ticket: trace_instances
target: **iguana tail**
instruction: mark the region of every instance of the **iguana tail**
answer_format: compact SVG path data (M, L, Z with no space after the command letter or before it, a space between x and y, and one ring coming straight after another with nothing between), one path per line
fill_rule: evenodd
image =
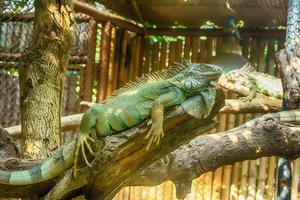
M33 168L28 170L18 171L0 171L0 184L13 185L27 185L42 182L53 178L59 175L66 170L71 167L74 161L74 152L76 140L74 140L68 144L63 148L57 152L50 159L39 165Z
M229 130L230 131L236 131L244 128L248 128L252 126L258 121L264 120L269 118L273 118L279 120L279 121L293 124L298 125L300 124L300 109L296 109L298 110L283 111L275 113L272 113L266 114L251 120L233 129Z

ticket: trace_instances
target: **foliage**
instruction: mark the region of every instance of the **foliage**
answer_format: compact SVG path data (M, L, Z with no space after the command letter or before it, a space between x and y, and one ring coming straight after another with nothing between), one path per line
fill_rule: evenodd
M32 0L3 0L5 1L0 1L0 12L15 12L19 13L24 12L33 12L34 10L34 1Z

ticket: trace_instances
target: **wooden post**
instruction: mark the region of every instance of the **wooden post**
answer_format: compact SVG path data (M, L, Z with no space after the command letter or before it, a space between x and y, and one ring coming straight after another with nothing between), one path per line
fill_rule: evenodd
M111 95L116 89L115 86L115 82L117 78L116 76L117 72L117 68L115 63L116 51L116 43L117 39L116 38L116 28L112 27L111 34L110 54L109 61L109 82L107 90L107 95Z
M190 59L191 44L191 38L190 36L186 36L185 39L184 54L184 58L188 60Z
M92 20L89 20L88 39L88 44L87 55L88 59L85 68L82 69L80 73L80 96L78 104L81 101L91 101L92 97L93 77L94 68L95 60L96 40L97 28L97 23L94 19L90 19Z
M265 200L272 200L275 195L274 194L274 189L276 177L275 172L276 172L276 168L277 158L274 156L273 156L269 158L268 167L267 175L266 186L266 193Z
M299 51L300 45L300 20L299 16L300 8L300 0L289 0L288 9L288 14L286 34L286 47L282 50L277 53L276 58L276 62L278 65L278 69L282 78L283 91L284 91L283 97L283 101L282 110L296 109L300 108L300 92L299 88L300 84L300 80L298 78L300 75L300 55ZM278 175L277 196L278 200L291 200L291 181L292 177L291 166L291 160L287 158L279 158L278 163Z
M160 63L160 67L159 65L160 70L164 69L166 68L167 56L167 44L166 42L162 42L161 45L161 50Z
M123 33L122 38L121 55L120 59L119 76L119 80L118 87L121 87L128 82L127 72L128 70L126 66L126 63L127 47L129 39L129 36L128 31L125 30Z
M102 37L101 54L101 63L100 74L100 78L99 82L100 84L98 87L97 98L97 102L99 102L103 101L106 97L107 93L108 75L109 60L110 52L111 32L111 25L110 20L103 25Z

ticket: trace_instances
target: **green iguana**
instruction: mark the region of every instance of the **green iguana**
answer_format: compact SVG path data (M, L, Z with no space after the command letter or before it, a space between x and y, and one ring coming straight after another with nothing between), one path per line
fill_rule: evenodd
M256 95L256 93L261 93L268 96L280 99L284 98L283 97L283 92L281 80L273 76L266 74L258 72L248 63L240 69L233 70L221 76L218 82L218 85L224 88L237 93L241 95L246 96L245 100L249 100L253 99Z
M86 164L90 167L85 151L94 154L90 144L96 138L92 137L96 131L96 137L100 138L114 134L136 125L140 123L151 116L152 124L150 131L145 138L148 140L147 148L153 143L158 144L163 134L163 122L164 118L163 113L165 107L181 104L185 111L191 115L198 118L206 118L210 113L214 105L216 92L215 85L222 72L221 68L215 65L187 63L172 67L167 70L147 75L139 79L135 82L131 82L119 90L102 104L98 104L87 110L83 116L79 130L76 139L67 144L52 157L41 165L28 170L20 171L0 171L0 183L14 185L26 185L40 182L51 179L59 175L64 171L74 165L75 173L79 152L81 153Z

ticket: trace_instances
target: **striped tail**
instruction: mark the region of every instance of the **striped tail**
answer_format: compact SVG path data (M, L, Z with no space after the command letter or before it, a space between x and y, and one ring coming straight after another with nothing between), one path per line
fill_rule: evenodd
M44 163L33 168L28 170L18 171L0 171L0 184L13 185L27 185L42 182L53 178L59 175L66 170L71 167L74 161L74 152L76 144L76 140L74 140L68 144L62 149L57 152L48 160Z
M269 118L273 118L278 120L282 122L291 123L291 124L300 125L300 109L297 110L283 111L275 113L272 113L266 114L251 120L233 129L229 130L229 132L234 131L240 130L246 128L248 128L252 126L258 121L264 120Z

